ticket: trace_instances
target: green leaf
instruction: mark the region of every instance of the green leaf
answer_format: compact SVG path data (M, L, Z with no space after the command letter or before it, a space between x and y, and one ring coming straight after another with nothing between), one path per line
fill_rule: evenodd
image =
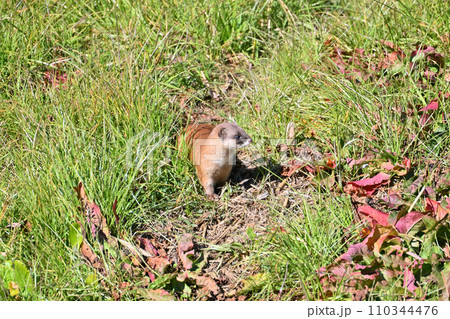
M167 285L169 285L172 279L176 279L176 274L166 274L162 276L155 279L155 281L150 284L148 288L150 289L154 289L163 288Z
M21 290L28 294L29 293L31 292L33 287L32 284L31 276L29 271L26 267L21 261L15 259L14 266L15 280L19 286Z
M429 216L424 216L422 219L423 222L425 226L427 232L431 230L435 227L438 222L436 219Z
M249 238L249 239L253 241L254 239L255 241L256 235L252 227L248 227L246 231L247 235Z
M83 241L83 237L81 234L81 227L78 223L74 223L70 225L69 236L69 241L72 248L74 248L79 249Z
M181 297L188 298L190 297L192 293L192 289L187 285L189 284L185 284L184 287L183 292L181 296Z
M91 274L87 276L86 281L85 279L86 284L90 285L96 282L97 281L97 277L96 274Z
M238 293L242 294L257 290L259 290L264 284L268 279L268 276L264 273L258 273L254 275L242 280L243 286L242 290Z
M14 281L14 270L12 267L12 262L8 260L2 265L0 265L0 278L2 279L5 290L9 288L9 282Z

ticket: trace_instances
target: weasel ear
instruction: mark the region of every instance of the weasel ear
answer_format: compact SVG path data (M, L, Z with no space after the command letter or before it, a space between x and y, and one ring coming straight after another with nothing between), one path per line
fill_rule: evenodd
M226 135L226 128L221 128L218 134L219 138L223 139L221 140L225 139Z

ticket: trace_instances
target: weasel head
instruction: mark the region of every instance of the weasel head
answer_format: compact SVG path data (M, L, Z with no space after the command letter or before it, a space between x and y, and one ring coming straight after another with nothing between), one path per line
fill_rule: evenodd
M222 123L215 127L216 132L217 130L217 135L222 142L224 146L230 150L234 150L237 148L241 148L249 145L253 141L244 130L235 123Z

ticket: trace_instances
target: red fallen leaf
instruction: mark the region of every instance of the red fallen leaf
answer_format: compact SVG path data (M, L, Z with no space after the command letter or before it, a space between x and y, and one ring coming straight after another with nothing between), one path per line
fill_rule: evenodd
M282 166L282 170L281 175L286 177L290 177L291 176L299 169L308 165L304 163L296 160L292 160L288 162L286 166Z
M402 162L402 163L408 171L411 167L411 159L409 159L405 157L403 161Z
M436 193L433 188L429 187L431 186L426 186L424 192L424 196L425 194L428 198L432 199L436 199Z
M277 226L279 227L271 227L271 228L270 232L274 234L278 233L276 232L287 233L287 231L281 226Z
M419 121L419 124L422 126L426 124L433 111L438 109L439 105L437 98L435 98L425 107L419 110L419 111L424 112L421 117Z
M345 69L347 65L347 64L343 59L344 54L347 54L343 50L337 47L335 47L332 54L331 55L331 60L336 66L341 74L345 74Z
M57 70L52 71L48 71L44 72L44 81L46 85L49 85L53 87L53 88L57 88L61 85L62 88L66 88L64 84L67 82L67 73L61 73L61 71Z
M366 243L362 242L363 243L358 243L350 246L346 253L343 254L337 259L340 260L352 261L355 256L359 256L366 255L370 252L368 247ZM335 275L341 276L344 274L337 274Z
M392 171L399 176L403 176L407 174L411 166L411 161L409 160L403 160L401 165L397 163L398 164L393 165L390 161L386 162L380 164L380 167L388 171Z
M432 61L436 63L440 68L444 68L445 66L445 59L443 55L439 53L436 52L435 48L431 46L427 46L427 48L423 49L423 46L419 45L415 51L412 51L411 55L411 59L417 56L418 55L422 54L426 57L428 62Z
M418 178L415 180L413 182L409 187L405 189L405 193L407 193L414 194L421 186L424 181L424 175L422 174L420 174Z
M133 275L133 268L131 264L127 263L123 263L122 265L121 263L121 268L124 270L131 276Z
M426 69L428 70L425 70L423 74L424 74L425 78L430 81L435 81L436 79L436 75L437 73L433 71Z
M393 193L389 192L389 194L385 196L382 197L382 200L386 202L388 207L391 208L397 208L405 203L399 193Z
M353 158L348 158L346 159L347 163L351 169L354 165L359 165L370 161L375 158L375 154L371 153L368 154L357 160L351 159Z
M372 267L369 265L363 265L356 263L355 262L354 266L356 270L362 270Z
M193 264L192 260L189 257L194 255L194 250L193 235L191 234L183 234L180 239L179 243L178 244L178 254L183 265L184 269L188 270L192 268Z
M410 291L415 295L416 295L415 290L419 287L415 286L415 284L416 279L415 278L412 271L410 269L406 268L404 272L404 280L403 287L408 289Z
M363 179L358 181L348 182L343 191L349 194L354 194L366 196L371 196L379 186L384 185L388 183L391 176L382 172L371 178Z
M400 64L403 59L404 59L406 55L400 50L399 50L387 54L378 64L378 68L382 70L385 70L395 65L396 64Z
M425 107L419 110L420 111L425 112L429 110L437 110L439 105L436 97L435 99L434 99Z
M150 279L151 282L154 282L156 279L155 275L152 271L147 268L146 273Z
M305 163L301 161L295 159L290 161L285 165L282 166L282 170L281 175L286 177L290 177L291 176L296 172L301 169L306 171L311 174L315 174L320 171L327 169L332 169L336 168L337 165L334 160L329 158L324 165L317 165L317 166Z
M437 220L441 220L441 219L445 218L450 211L449 209L445 208L440 204L443 202L438 202L433 200L429 198L426 198L426 208L425 206L426 211L430 211L434 212ZM450 202L449 198L446 199L447 207L449 207L450 209Z
M337 166L337 165L334 159L330 158L329 157L326 161L325 166L327 168L335 169Z
M390 161L389 162L385 162L380 165L380 167L384 169L389 171L390 170L394 169L395 167L396 166L392 165Z
M411 228L419 221L425 216L422 213L418 212L411 212L403 216L399 219L395 225L395 228L401 233L408 233Z
M119 227L119 222L120 220L116 212L117 206L117 199L115 199L114 203L113 201L112 210L115 217L117 227L118 225Z
M305 165L304 167L309 173L314 174L317 170L311 165Z
M386 40L382 39L378 41L380 42L380 43L394 50L395 50L396 47L395 46L393 42Z
M131 286L131 283L127 282L122 282L119 284L119 288L121 289L125 289L130 286Z
M93 202L91 202L89 206L89 210L87 212L87 219L88 223L91 227L91 232L94 237L97 233L97 228L102 226L102 222L103 216L101 215L100 208Z
M94 237L101 231L106 238L110 239L110 232L106 220L102 215L99 207L94 202L89 200L85 192L82 182L79 182L78 186L73 188L78 193L78 197L82 204L82 209L86 215L88 224L91 228L91 232Z
M430 117L430 115L426 113L424 113L421 117L419 121L419 123L422 127L423 126L428 123L428 121Z
M389 238L392 238L398 235L397 231L392 227L390 226L387 227L379 225L376 225L373 229L372 231L367 237L364 242L366 242L369 250L375 252L380 252L382 246L385 240Z
M145 250L150 253L154 255L154 256L158 256L159 255L158 251L151 243L148 239L142 237L138 237L139 242L143 245Z
M360 237L364 238L368 236L371 232L371 229L367 227L364 227L360 232Z
M360 213L371 218L379 224L383 226L387 226L389 225L388 218L388 214L377 210L368 205L365 205L358 208L358 213Z

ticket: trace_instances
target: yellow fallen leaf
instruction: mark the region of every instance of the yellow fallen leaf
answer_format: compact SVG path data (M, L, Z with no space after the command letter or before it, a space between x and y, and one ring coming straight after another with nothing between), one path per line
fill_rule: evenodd
M10 293L11 296L13 297L19 294L20 291L18 290L20 289L18 284L14 282L10 281L8 286Z

